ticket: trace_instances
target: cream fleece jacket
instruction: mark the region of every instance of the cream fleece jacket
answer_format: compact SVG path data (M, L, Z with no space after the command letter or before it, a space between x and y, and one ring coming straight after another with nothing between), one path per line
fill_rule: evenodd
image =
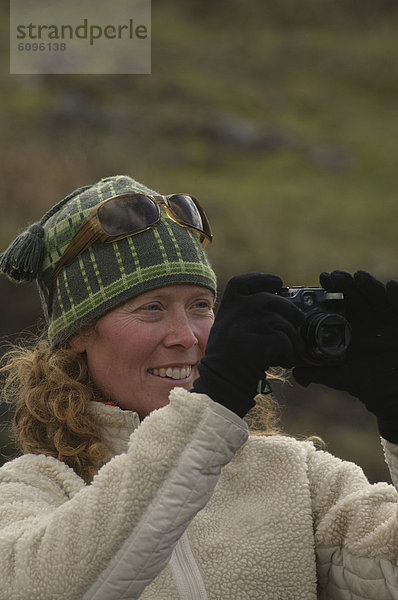
M108 440L117 437L117 452L125 440L124 451L101 468L91 485L87 485L66 465L50 457L25 455L0 468L0 600L62 600L138 598L145 587L164 568L176 543L193 517L207 502L211 496L223 465L229 462L235 452L247 439L247 427L241 419L225 408L204 396L177 389L172 394L168 406L153 413L138 426L135 415L102 405L96 405L97 418L103 423Z
M135 415L109 406L93 405L94 417L104 426L104 435L115 442L116 457L102 468L89 487L68 467L49 457L27 455L9 463L0 470L0 600L123 600L139 598L143 600L251 600L364 599L383 600L398 597L398 493L388 484L369 485L360 468L316 449L312 444L283 436L251 437L246 444L247 428L237 416L204 396L176 389L172 392L170 405L155 412L139 425ZM384 449L392 473L398 473L398 453L395 446L386 444Z

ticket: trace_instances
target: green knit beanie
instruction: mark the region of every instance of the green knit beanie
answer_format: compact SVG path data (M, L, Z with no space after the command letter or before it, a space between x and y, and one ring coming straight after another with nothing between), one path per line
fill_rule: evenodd
M204 286L216 294L216 277L198 238L188 229L177 224L166 216L163 210L161 219L157 226L135 235L110 243L95 242L70 265L62 270L58 277L54 297L52 315L48 314L47 304L52 277L58 261L83 221L93 208L106 199L124 193L135 192L153 195L159 194L127 176L115 176L106 178L95 184L77 189L47 212L39 222L32 225L14 241L0 257L0 271L17 281L37 281L43 309L48 325L48 336L52 347L57 347L82 328L129 299L156 288L176 284L190 284Z

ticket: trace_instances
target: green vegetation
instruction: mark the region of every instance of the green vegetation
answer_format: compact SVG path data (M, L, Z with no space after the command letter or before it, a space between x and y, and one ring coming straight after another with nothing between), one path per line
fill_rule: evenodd
M49 206L75 188L109 174L126 172L163 191L192 191L204 204L214 227L215 241L209 253L219 276L221 289L230 275L251 269L279 273L288 284L317 285L319 271L340 268L350 270L364 268L384 279L397 276L396 251L398 212L396 175L398 142L397 99L398 55L396 45L398 14L396 2L316 0L269 2L259 1L152 1L152 76L2 76L1 112L1 202L0 242L3 249L18 230L39 217ZM377 455L377 437L374 421L347 399L319 389L312 392L295 389L284 393L283 423L292 434L320 434L336 454L357 460L373 479L385 477L382 455ZM38 313L37 302L30 311L34 288L29 288L23 306L16 310L17 296L25 292L1 282L0 328L9 335L34 322ZM0 25L1 39L7 39L8 16L2 8ZM2 50L3 73L8 71L8 51Z

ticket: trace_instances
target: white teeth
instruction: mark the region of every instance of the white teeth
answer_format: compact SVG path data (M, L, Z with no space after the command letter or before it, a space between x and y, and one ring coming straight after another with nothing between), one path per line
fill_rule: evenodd
M187 365L181 368L172 367L157 369L149 369L149 372L157 376L162 377L166 377L171 378L177 380L184 379L190 375L192 369L191 365Z

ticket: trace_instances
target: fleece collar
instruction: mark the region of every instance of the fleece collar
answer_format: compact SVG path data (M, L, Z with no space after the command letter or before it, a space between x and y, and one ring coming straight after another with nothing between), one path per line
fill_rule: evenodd
M114 456L127 451L128 444L131 433L140 425L139 415L135 412L123 410L116 406L112 406L97 402L92 402L90 409L93 419L101 428L106 443Z

